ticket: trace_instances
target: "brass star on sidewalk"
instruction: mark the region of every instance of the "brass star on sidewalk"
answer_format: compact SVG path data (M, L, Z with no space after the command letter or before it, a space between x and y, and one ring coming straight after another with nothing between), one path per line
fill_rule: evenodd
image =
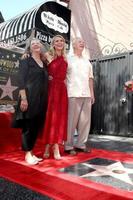
M13 94L12 94L14 90L15 90L19 87L13 86L11 85L11 81L10 76L6 84L4 85L0 85L0 87L3 91L3 92L0 98L1 99L7 96L9 96L13 101Z
M106 166L100 165L96 165L84 163L81 165L84 165L88 167L88 168L92 168L96 170L94 171L81 176L79 177L84 177L101 176L111 176L122 181L127 183L133 185L133 181L130 179L129 174L133 174L133 169L128 168L124 167L122 163L120 162L116 162L114 163Z

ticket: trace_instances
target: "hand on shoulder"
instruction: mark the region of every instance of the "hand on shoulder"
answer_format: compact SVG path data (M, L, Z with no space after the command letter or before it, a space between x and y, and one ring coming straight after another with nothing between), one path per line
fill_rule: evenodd
M24 53L21 58L24 59L31 57L30 56L30 54L26 53Z
M50 63L52 61L53 57L50 53L51 52L46 52L44 55L48 63Z

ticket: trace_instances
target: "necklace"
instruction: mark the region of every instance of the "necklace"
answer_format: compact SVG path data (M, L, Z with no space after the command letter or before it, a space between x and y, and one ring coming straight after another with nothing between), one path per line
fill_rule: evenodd
M39 66L39 67L43 68L43 63L41 59L38 59L32 56L32 57Z

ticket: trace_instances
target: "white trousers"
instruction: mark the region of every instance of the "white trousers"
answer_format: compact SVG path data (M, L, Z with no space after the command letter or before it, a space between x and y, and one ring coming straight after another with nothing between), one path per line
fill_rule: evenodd
M91 103L91 99L87 97L75 98L71 97L73 98L69 98L68 103L69 101L68 108L68 129L67 140L65 144L65 150L70 150L74 148L74 146L80 148L85 148L85 145L87 141L90 130L91 118L91 109L92 105ZM76 143L74 145L74 134L76 129L78 134Z

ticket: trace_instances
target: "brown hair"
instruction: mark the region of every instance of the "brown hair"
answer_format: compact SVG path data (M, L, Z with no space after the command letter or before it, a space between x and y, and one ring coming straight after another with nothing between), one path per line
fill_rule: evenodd
M45 61L46 59L43 52L43 46L44 46L42 42L40 42L42 41L36 38L32 38L33 39L29 39L27 42L26 47L24 53L21 58L22 59L27 58L25 57L31 56L32 52L31 54L31 42L35 40L39 41L42 46L42 49L40 55L42 61Z

